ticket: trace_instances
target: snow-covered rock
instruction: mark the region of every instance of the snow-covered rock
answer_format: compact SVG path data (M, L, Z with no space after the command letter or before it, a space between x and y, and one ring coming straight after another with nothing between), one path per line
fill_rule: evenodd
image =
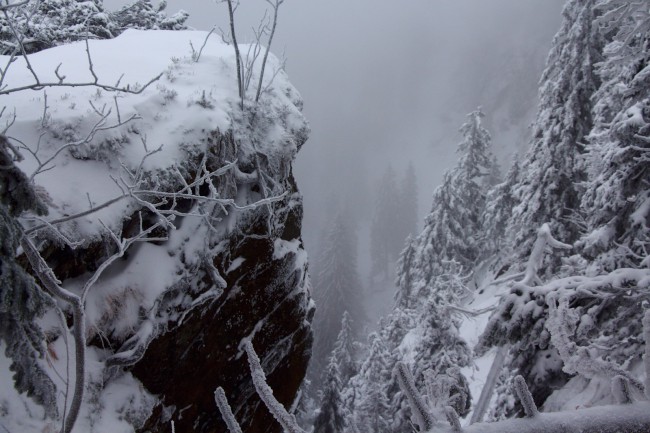
M96 86L48 87L39 91L22 91L0 96L4 110L0 123L9 122L15 112L16 120L6 134L23 144L21 168L50 199L48 222L110 204L87 215L55 224L59 233L35 219L22 221L35 237L44 256L66 289L80 294L92 274L119 248L112 237L129 238L160 221L146 204L167 200L158 210L175 212L172 225L162 225L148 235L156 241L136 243L104 271L86 295L88 372L85 399L75 432L167 431L173 419L177 431L208 432L225 431L213 398L215 388L223 386L241 426L248 432L278 431L255 394L241 343L247 337L253 341L277 400L289 406L302 380L310 353L313 306L307 288L307 258L301 242L302 201L290 169L294 157L309 135L309 127L301 112L303 102L274 57L270 55L260 102L239 105L234 50L214 35L208 39L197 62L190 44L198 50L206 40L207 32L128 30L115 39L89 41L91 71L85 43L73 43L30 55L30 63L42 82L93 83L97 75L99 83L139 89L159 74L163 74L139 94L111 92ZM4 385L0 391L0 423L11 431L40 431L60 425L61 420L42 420L42 411L25 396ZM60 413L64 413L67 353L74 353L63 341L69 331L54 313L43 318L43 327L51 336L46 369L58 386ZM13 63L3 83L13 89L35 82L22 58ZM210 182L199 181L190 191L200 199L177 193L206 174L221 170ZM9 383L8 360L0 354L0 376L3 384ZM250 83L257 83L258 63Z

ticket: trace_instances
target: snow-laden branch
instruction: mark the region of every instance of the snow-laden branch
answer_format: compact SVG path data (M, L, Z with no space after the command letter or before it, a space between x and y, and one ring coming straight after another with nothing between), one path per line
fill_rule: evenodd
M433 428L436 421L432 414L429 410L423 398L417 389L415 385L414 379L408 367L403 362L398 362L395 367L393 373L397 379L400 388L407 398L412 410L415 423L418 425L420 432L425 432Z
M537 237L532 249L526 268L523 279L518 283L528 286L539 284L538 272L541 267L547 246L552 248L561 249L571 249L572 246L561 242L554 239L551 233L549 224L545 223L539 229L537 233Z
M261 366L259 358L254 349L251 341L247 340L244 345L248 358L253 383L259 396L274 417L288 433L307 433L299 427L294 416L288 413L284 407L275 397L273 391L267 383L265 374Z
M643 394L645 390L643 383L621 367L613 362L606 361L595 357L587 347L580 346L571 340L572 329L578 321L578 317L569 307L569 297L558 298L557 293L551 293L547 298L547 303L549 307L549 316L546 322L546 327L551 335L551 342L558 351L564 364L563 370L570 374L578 373L587 378L592 379L597 377L613 379L617 376L625 377L633 387Z

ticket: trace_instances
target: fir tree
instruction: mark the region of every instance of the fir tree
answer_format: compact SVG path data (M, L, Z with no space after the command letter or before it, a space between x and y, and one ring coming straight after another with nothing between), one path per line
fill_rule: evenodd
M389 274L391 262L396 259L395 244L395 233L397 230L399 191L396 182L396 175L392 166L388 166L379 184L377 194L374 213L371 226L371 261L372 267L371 271L372 275L378 275L386 279Z
M650 217L650 122L650 66L648 62L648 47L650 43L649 20L646 2L624 2L617 0L601 1L599 6L604 15L598 20L604 36L610 35L612 39L605 49L605 60L598 65L597 72L604 85L595 93L595 126L589 138L588 152L585 158L589 179L582 202L589 230L582 240L588 254L597 259L591 266L595 272L610 271L621 266L647 266L650 247L650 232L648 221Z
M591 98L598 86L598 80L594 72L594 63L599 60L602 43L594 29L594 0L569 0L563 10L563 23L554 40L541 81L539 108L535 122L531 147L521 167L521 175L515 193L518 204L514 209L510 226L515 238L520 258L527 258L535 238L535 233L542 224L549 223L552 231L558 239L568 243L574 242L579 234L579 226L573 223L580 201L579 183L585 178L578 158L592 126Z
M32 1L25 5L10 9L8 13L9 19L19 34L24 35L23 46L27 53L31 53L55 46L74 41L89 39L107 39L116 36L117 29L104 8L101 0L84 1L80 0L42 0ZM0 41L2 41L2 54L10 54L17 48L17 41L6 16L0 16Z
M353 330L351 320L349 313L345 311L342 318L340 331L337 338L332 355L336 361L340 376L342 385L345 386L350 378L357 372L357 369L355 357L355 346L353 336Z
M459 160L456 166L444 175L442 185L438 187L434 193L432 210L425 220L425 227L415 241L416 255L410 266L411 270L401 269L397 271L403 276L409 271L413 282L410 290L415 297L426 296L433 286L438 275L445 272L445 263L453 261L459 264L466 271L473 268L482 251L481 216L484 210L487 187L485 179L492 171L491 139L489 133L482 126L481 120L484 115L478 110L468 115L469 120L461 128L464 137L458 148Z
M340 375L337 367L337 363L335 357L331 357L327 369L320 411L314 422L314 426L313 433L340 433L344 432L344 419L341 408L342 404L340 393L341 387Z
M169 17L164 12L167 5L166 1L161 1L157 7L154 7L151 0L138 0L130 4L111 14L111 17L121 31L128 28L141 29L181 30L187 29L185 23L189 16L186 12L182 10Z
M13 377L16 390L26 393L45 409L45 414L51 418L56 418L58 414L56 403L56 387L38 361L45 356L45 336L36 321L53 302L37 285L35 281L16 261L16 253L23 231L16 218L23 212L30 211L40 214L45 214L47 210L38 197L29 181L22 171L16 167L7 147L5 138L0 135L0 339L5 343L5 354L12 362L9 368L14 372Z
M318 307L314 320L315 339L312 360L310 367L310 376L316 385L320 382L320 374L327 367L322 363L329 358L341 329L341 325L344 313L347 309L351 320L349 321L352 337L356 336L365 317L361 299L361 292L362 288L357 269L356 237L347 220L340 212L332 221L324 240L319 263L321 268L313 282L313 295Z
M386 389L391 377L390 370L391 365L388 351L380 335L374 333L369 336L370 348L368 355L359 372L359 388L356 392L358 396L354 406L354 419L357 426L362 426L368 431L379 433L390 433L390 407Z
M405 242L405 247L401 254L397 263L397 273L395 283L397 287L397 291L395 295L396 304L395 308L403 309L412 308L415 301L414 296L414 284L415 282L412 274L414 262L416 258L416 253L414 240L409 235Z
M517 203L513 190L519 181L520 165L519 161L515 158L503 182L495 185L488 192L482 218L483 236L484 242L487 247L484 252L485 256L497 253L503 257L508 254L502 250L509 248L512 243L511 235L507 230L508 223L512 214L512 210Z
M396 236L396 243L395 247L402 250L405 239L409 236L415 236L417 228L418 212L418 201L417 196L418 192L417 185L417 178L413 164L409 163L401 183L399 198L399 209L398 228L399 232Z

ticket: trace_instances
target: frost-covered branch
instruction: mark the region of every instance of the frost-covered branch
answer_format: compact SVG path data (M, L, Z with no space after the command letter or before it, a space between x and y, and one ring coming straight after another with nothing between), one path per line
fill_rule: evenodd
M539 282L538 272L542 264L545 251L547 246L558 249L571 249L572 246L558 241L552 237L549 225L545 222L540 228L537 233L537 238L533 246L526 268L523 279L518 283L529 286L538 284Z
M257 28L253 28L253 33L256 40L249 46L245 62L238 44L236 34L235 11L239 3L237 0L220 0L220 2L226 3L228 8L230 35L228 42L232 43L235 52L237 73L238 91L240 102L240 107L243 111L246 94L253 76L254 68L261 52L262 46L266 44L264 54L261 61L260 70L254 101L257 104L262 93L268 89L268 85L264 87L264 79L266 66L271 47L277 27L279 9L285 0L265 0L272 7L273 20L267 21L268 12L266 11ZM270 81L271 83L280 70L278 69L274 73ZM268 37L265 44L263 44L263 39L266 34ZM227 39L222 33L222 38L225 42Z
M521 375L517 375L514 379L514 383L513 384L515 392L518 398L524 409L525 413L528 418L533 418L539 415L538 410L532 396L524 379Z
M278 16L278 11L280 6L285 0L265 0L270 4L273 9L273 14L274 14L272 26L268 41L266 45L266 49L265 54L263 58L261 68L255 101L256 103L259 101L260 95L262 91L263 80L268 56L275 32L277 24Z
M553 346L557 349L564 364L563 370L570 374L578 373L585 377L590 379L598 377L613 379L617 376L625 377L633 387L637 389L640 393L644 393L644 384L618 365L595 357L587 347L579 346L571 340L572 328L577 323L578 317L569 307L569 299L565 297L559 299L555 292L546 297L549 308L549 315L546 326L550 334Z
M230 36L235 53L236 67L237 76L238 92L240 99L240 107L243 111L244 101L244 93L242 64L242 60L240 51L236 36L234 13L238 3L233 4L233 0L222 0L227 3L229 18Z
M25 234L20 241L22 247L33 270L43 285L55 298L63 300L71 306L73 311L75 351L75 383L73 396L67 416L64 421L61 433L70 433L77 419L81 406L85 385L85 366L86 362L85 347L86 343L85 322L85 311L80 297L62 288L61 284L29 238Z
M29 90L42 90L46 88L63 87L92 87L97 88L111 92L121 92L135 94L140 94L152 84L162 78L163 72L152 78L142 86L120 86L119 79L116 84L112 85L100 82L93 64L88 40L86 40L86 50L88 62L88 69L94 79L90 81L73 82L65 81L65 76L60 75L59 71L60 65L54 70L59 81L41 81L37 72L33 67L23 45L24 35L20 34L16 28L13 19L9 16L6 8L0 10L5 16L7 22L13 35L18 42L14 53L10 56L7 64L4 69L0 69L0 95L4 95ZM21 86L11 87L7 86L4 82L8 71L11 66L18 57L22 57L28 70L34 79L33 83Z
M645 379L643 383L645 387L645 395L646 399L650 400L650 310L646 310L643 316L643 341L645 341L645 352L643 355L643 364L645 372Z
M267 383L265 374L261 366L259 358L256 353L250 340L248 340L243 344L247 353L253 383L259 396L274 417L288 433L306 433L298 425L294 415L288 413L281 403L273 396L273 391Z
M216 403L222 415L222 417L228 428L231 433L242 433L241 428L232 412L231 408L229 404L223 388L218 387L214 394Z
M425 402L415 385L413 376L407 366L403 362L398 362L395 367L393 373L396 377L401 390L406 395L413 413L415 423L418 425L420 432L425 432L433 428L435 421L434 417L429 411Z

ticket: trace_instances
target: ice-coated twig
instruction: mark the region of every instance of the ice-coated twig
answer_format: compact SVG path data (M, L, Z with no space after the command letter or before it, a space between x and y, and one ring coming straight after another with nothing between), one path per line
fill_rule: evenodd
M616 400L619 404L626 404L633 403L634 400L631 393L630 384L629 380L625 377L618 375L612 379L611 385L611 389L614 396Z
M406 396L409 402L415 421L419 428L419 432L426 432L432 428L433 428L435 420L433 416L428 410L424 400L415 386L414 379L408 367L403 362L398 362L395 367L393 373L396 377L401 390Z
M197 53L193 48L193 51L192 60L197 63L200 59L200 58L210 36L215 32L216 28L217 27L213 27L209 32L205 38L202 45Z
M644 388L645 388L644 392L646 399L650 400L650 310L646 310L643 316L643 340L645 343L645 352L643 355L643 366L645 370L645 378L643 382Z
M268 59L268 56L273 39L276 29L278 18L278 11L280 6L285 0L265 0L270 4L273 9L274 15L273 22L271 30L267 44L265 53L262 61L261 68L258 85L255 100L256 104L259 101L260 95L263 89L262 87L266 64Z
M444 410L447 420L451 426L453 433L461 433L462 429L458 414L454 408L450 406L445 406Z
M532 418L538 416L539 414L537 407L530 392L526 383L524 379L521 375L517 375L514 379L513 386L518 398L524 409L524 411L527 417Z
M224 391L222 387L218 387L215 391L214 395L216 403L221 413L222 417L228 428L231 433L242 433L241 428L236 419L231 409Z
M85 386L85 347L86 343L85 320L85 311L80 297L61 287L60 282L40 254L32 242L27 236L23 234L20 243L33 270L45 288L55 297L62 300L71 305L73 311L75 351L75 383L73 396L67 416L64 420L61 433L70 433L76 421L80 410Z
M258 356L255 351L252 342L246 339L244 346L248 356L249 365L253 382L257 392L261 399L274 417L288 433L307 433L299 427L294 415L288 413L282 404L273 396L273 391L267 383L265 374L263 370Z

